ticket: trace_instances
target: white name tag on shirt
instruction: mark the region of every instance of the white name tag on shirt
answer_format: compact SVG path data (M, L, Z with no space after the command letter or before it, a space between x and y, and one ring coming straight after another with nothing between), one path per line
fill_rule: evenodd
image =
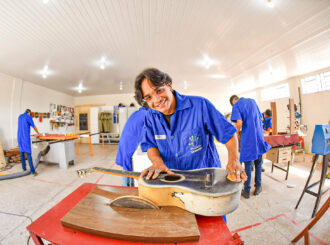
M155 139L158 140L165 140L166 139L166 135L155 135Z

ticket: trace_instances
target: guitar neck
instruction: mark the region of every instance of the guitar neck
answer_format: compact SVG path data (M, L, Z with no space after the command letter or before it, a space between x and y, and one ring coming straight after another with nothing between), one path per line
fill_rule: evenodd
M139 172L128 171L122 170L109 169L97 167L95 167L91 169L91 172L99 172L101 173L114 175L128 177L133 178L137 180L138 180L141 173Z

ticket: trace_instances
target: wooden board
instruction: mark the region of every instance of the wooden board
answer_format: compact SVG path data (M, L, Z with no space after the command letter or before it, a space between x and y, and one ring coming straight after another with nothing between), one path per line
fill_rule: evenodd
M6 166L6 162L5 160L4 153L1 140L0 138L0 168L2 168Z
M272 117L272 135L276 135L277 133L277 115L276 106L276 102L271 102L270 105L271 105Z
M179 208L175 207L161 207L160 210L140 209L135 209L119 207L111 207L106 204L118 197L126 195L131 195L138 196L137 189L102 187L97 187L65 215L61 220L63 226L76 230L87 233L116 239L143 242L157 242L161 243L170 242L185 242L198 241L200 236L195 215Z
M79 138L79 135L73 135L67 136L59 134L55 135L56 134L48 134L44 136L39 136L39 139L42 140L68 140L75 139Z

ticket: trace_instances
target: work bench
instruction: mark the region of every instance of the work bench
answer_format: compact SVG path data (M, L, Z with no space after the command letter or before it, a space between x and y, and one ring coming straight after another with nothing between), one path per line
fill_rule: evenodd
M270 160L272 163L272 167L271 172L273 172L274 167L286 172L286 174L285 181L286 179L287 181L289 172L290 166L294 161L294 148L293 150L294 145L298 143L299 141L299 136L296 134L280 134L282 135L278 135L266 136L265 139L268 144L272 146L272 147L264 156L264 158ZM287 164L286 168L281 166L285 165L283 164Z
M164 244L201 245L218 244L237 245L242 243L238 235L232 235L222 217L208 217L196 215L198 226L200 233L200 240L197 242L175 243L144 243L112 239L85 233L63 227L60 220L67 213L97 186L103 186L114 187L114 186L87 183L83 184L56 205L27 227L28 230L35 244L40 245L44 244L42 238L54 244L78 244L82 245L115 244L119 245L128 244ZM118 188L133 188L131 187L115 187Z

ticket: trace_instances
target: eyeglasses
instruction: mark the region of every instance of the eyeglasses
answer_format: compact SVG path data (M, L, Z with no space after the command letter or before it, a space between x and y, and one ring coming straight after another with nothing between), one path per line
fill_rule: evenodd
M166 85L162 86L161 86L154 89L154 93L150 95L148 95L144 96L142 100L145 102L147 102L147 103L152 101L153 97L154 97L153 94L155 94L158 96L165 92L166 88Z

